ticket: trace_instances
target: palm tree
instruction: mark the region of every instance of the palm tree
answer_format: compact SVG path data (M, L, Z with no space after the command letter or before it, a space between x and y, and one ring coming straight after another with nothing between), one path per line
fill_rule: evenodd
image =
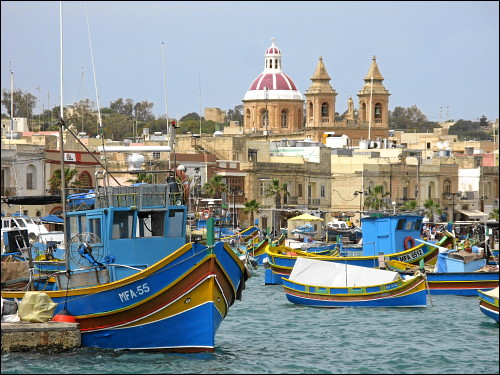
M375 210L379 210L382 208L390 207L384 201L384 197L390 196L390 192L384 192L384 188L383 185L374 185L373 189L369 188L369 193L367 198L365 199L364 204L367 208L371 208Z
M153 183L154 174L149 173L138 173L136 179L131 179L127 180L127 182L134 183Z
M499 210L498 208L494 208L489 214L488 220L489 219L490 219L498 221L499 219Z
M52 176L48 181L51 194L55 194L60 193L62 183L61 178L61 169L57 169ZM76 169L72 169L69 167L65 169L65 186L74 188L82 185L81 181L77 180L71 183L70 182L78 172Z
M427 199L424 204L425 211L425 215L431 222L435 220L434 219L435 214L441 215L442 214L442 210L439 203L435 202L431 199Z
M287 190L287 183L280 184L280 181L277 179L272 179L272 183L266 187L265 192L265 196L268 197L275 196L275 208L273 220L273 230L276 222L279 224L278 227L281 227L281 218L280 211L277 210L281 208L281 195L286 196L291 194Z
M214 198L220 198L222 194L223 193L228 191L228 185L222 180L222 176L218 175L216 175L211 178L208 182L204 184L202 189L205 195Z
M280 184L280 181L277 179L272 179L272 184L267 186L265 190L265 196L267 197L274 196L275 198L275 204L276 208L281 208L281 194L282 192L284 196L289 196L290 194L287 190L287 183Z
M254 225L254 216L255 212L258 212L261 208L261 203L253 199L253 200L245 202L244 204L245 208L242 210L246 213L250 213L251 221L251 225Z
M417 206L417 201L415 200L409 200L404 203L401 208L404 210L409 211L415 210Z

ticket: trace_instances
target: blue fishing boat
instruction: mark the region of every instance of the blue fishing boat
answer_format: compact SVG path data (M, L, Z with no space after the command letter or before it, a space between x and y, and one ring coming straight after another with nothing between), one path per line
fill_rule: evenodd
M139 186L97 187L93 197L94 209L87 204L68 205L73 209L66 213L67 226L66 271L53 273L53 290L46 290L51 284L42 282L35 285L38 290L44 290L57 305L55 316L69 313L80 325L83 346L117 349L174 351L181 352L214 351L216 331L232 305L241 295L245 281L250 275L238 256L223 242L205 245L197 242L186 243L186 222L187 210L179 194L179 187L168 184L143 184ZM2 287L2 297L6 299L22 299L25 292Z
M419 273L413 276L403 278L396 272L322 261L309 258L299 258L295 264L289 278L283 280L283 286L287 299L294 304L315 307L333 308L342 307L427 307L425 277Z
M314 255L314 258L320 260L370 268L379 268L384 261L395 260L402 262L406 262L415 265L422 263L427 263L432 264L436 262L438 254L438 248L434 246L429 246L426 244L420 244L410 249L395 253L391 252L375 256L350 256ZM298 254L294 251L290 251L285 247L273 247L269 246L265 248L268 255L268 268L265 275L265 284L281 284L283 279L288 278L292 270L297 259L304 255ZM452 243L454 236L447 232L438 243L438 246L447 246Z
M498 285L495 289L487 291L482 290L478 290L478 295L480 311L485 315L490 318L499 323L499 288Z
M298 226L290 232L295 235L309 236L314 237L317 233L317 229L311 224L303 224L305 225Z
M455 295L474 296L478 296L478 290L490 290L498 286L499 280L499 270L498 265L488 265L486 260L482 254L470 253L463 250L458 251L420 240L419 241L429 246L433 246L439 249L438 259L435 265L431 265L427 264L422 267L395 260L388 260L384 265L389 269L405 274L413 273L417 269L424 269L427 279L430 293L438 295L449 294Z

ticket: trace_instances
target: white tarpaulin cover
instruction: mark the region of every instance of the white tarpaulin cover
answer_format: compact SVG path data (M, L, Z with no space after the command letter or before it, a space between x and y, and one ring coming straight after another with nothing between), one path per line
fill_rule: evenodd
M331 262L299 257L296 261L291 273L289 280L299 283L309 285L331 287L353 287L368 286L389 283L400 278L399 273L395 272L371 268L343 264L339 262Z
M495 298L499 298L499 287L497 287L489 291L483 291L483 293L491 297Z

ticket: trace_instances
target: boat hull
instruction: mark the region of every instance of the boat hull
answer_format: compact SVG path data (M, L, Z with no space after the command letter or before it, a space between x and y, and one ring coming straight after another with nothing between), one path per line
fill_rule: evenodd
M363 287L333 288L307 285L296 283L287 279L283 280L283 286L287 299L294 304L315 307L333 308L344 307L426 307L427 303L425 279L421 274L413 279L405 282L400 280L387 284Z
M480 311L485 315L490 318L499 323L499 301L498 297L493 297L487 294L485 294L483 290L478 290L478 295Z
M478 296L478 289L485 290L491 290L498 286L499 280L499 271L494 272L450 272L440 273L430 272L426 273L428 283L430 292L433 295L449 295Z
M239 298L247 276L245 267L233 251L222 243L217 243L212 250L200 244L188 244L154 265L127 278L102 285L75 289L46 292L57 305L55 315L65 307L80 325L83 346L116 349L143 350L155 350L185 352L214 351L215 335L230 306ZM25 293L2 291L2 297L7 299L22 298Z

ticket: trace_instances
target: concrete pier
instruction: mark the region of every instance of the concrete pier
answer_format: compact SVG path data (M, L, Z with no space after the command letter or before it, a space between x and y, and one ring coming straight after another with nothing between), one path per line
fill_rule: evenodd
M52 352L60 352L81 346L81 335L78 323L55 322L51 321L44 323L20 322L1 322L1 352L31 351Z

